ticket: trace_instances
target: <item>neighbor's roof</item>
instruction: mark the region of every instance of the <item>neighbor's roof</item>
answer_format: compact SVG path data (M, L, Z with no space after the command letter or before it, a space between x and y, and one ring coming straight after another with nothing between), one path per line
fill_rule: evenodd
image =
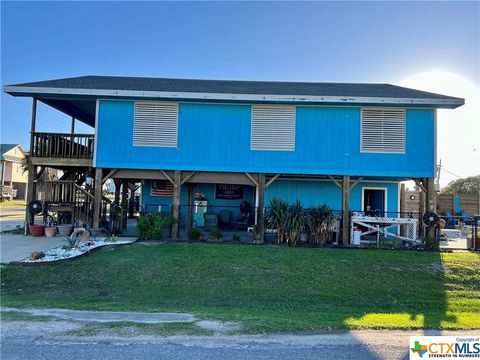
M1 160L5 160L4 155L7 152L11 150L20 144L0 144L0 152Z
M151 98L207 100L265 102L338 103L405 105L412 105L454 108L465 104L463 99L387 84L361 83L287 82L261 81L203 80L163 78L99 76L83 76L78 77L18 84L5 86L5 92L17 96L30 96L39 95L50 96L69 95L87 97L96 97Z

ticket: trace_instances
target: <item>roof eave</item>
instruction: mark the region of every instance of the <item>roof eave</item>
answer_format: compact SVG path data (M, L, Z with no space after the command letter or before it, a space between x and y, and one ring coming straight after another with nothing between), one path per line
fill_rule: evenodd
M31 97L52 96L75 96L93 98L133 98L164 99L210 101L232 101L255 102L325 104L374 105L387 105L432 107L453 109L458 107L464 105L464 99L456 98L408 98L374 97L330 96L306 95L247 94L219 93L185 92L155 91L123 90L99 89L61 88L32 87L8 85L4 87L4 91L9 94L15 96L27 96Z

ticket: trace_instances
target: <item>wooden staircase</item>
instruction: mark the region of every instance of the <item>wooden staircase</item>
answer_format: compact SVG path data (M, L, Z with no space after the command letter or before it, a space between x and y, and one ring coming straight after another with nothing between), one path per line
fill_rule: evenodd
M45 210L44 214L45 218L49 213L56 213L58 222L67 222L72 223L78 220L84 223L87 227L91 227L93 222L94 204L94 200L93 189L89 190L80 184L84 184L84 178L75 176L73 180L61 180L45 181L37 183L37 199L43 201ZM111 223L110 225L112 209L116 205L109 199L103 196L100 206L100 225L112 231Z

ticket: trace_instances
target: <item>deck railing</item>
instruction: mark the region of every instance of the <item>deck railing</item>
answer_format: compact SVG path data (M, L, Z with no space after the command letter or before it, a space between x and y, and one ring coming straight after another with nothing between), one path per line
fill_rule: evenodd
M37 157L68 158L76 158L89 159L93 158L94 142L94 134L80 134L35 132L33 135L33 148L30 156Z

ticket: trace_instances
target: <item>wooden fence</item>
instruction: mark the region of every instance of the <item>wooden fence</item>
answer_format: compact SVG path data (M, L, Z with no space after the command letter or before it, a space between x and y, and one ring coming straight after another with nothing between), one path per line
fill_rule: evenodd
M402 185L401 196L401 212L422 213L425 211L425 194L420 190L404 190ZM460 206L462 213L468 213L471 215L480 215L480 194L457 194L459 199ZM460 215L455 212L455 205L454 194L439 194L437 197L437 213L444 216L448 212L454 215Z

